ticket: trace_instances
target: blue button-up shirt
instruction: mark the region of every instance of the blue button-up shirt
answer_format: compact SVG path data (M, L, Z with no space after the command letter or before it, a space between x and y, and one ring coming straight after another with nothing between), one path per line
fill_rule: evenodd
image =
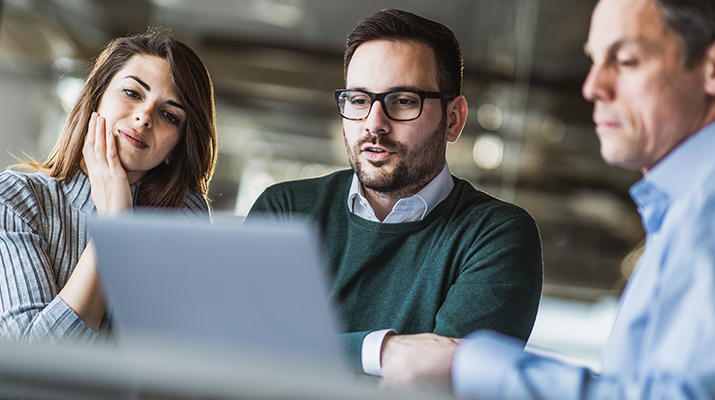
M715 399L715 123L711 123L677 147L632 187L630 193L638 207L646 234L645 249L621 298L620 310L604 353L602 374L598 377L584 368L578 368L522 351L523 343L489 332L476 332L458 346L453 359L452 376L455 392L461 396L494 399Z

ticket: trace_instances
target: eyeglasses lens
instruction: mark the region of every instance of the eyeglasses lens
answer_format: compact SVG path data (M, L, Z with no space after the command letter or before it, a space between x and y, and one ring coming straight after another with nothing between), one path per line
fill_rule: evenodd
M417 118L420 114L422 103L420 96L416 93L410 92L392 92L386 94L383 99L383 108L391 119L398 120L411 120ZM370 111L373 102L371 96L365 93L357 91L343 91L339 97L338 102L341 113L346 118L358 120L366 118Z

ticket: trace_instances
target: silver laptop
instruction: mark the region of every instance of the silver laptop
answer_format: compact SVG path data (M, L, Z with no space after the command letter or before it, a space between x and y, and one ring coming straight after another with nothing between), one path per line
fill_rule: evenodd
M203 347L277 354L344 367L342 351L336 333L338 329L331 306L327 299L327 287L315 233L308 224L302 223L283 226L268 223L246 225L228 218L214 224L173 215L140 213L131 217L93 218L87 223L96 248L100 275L119 344L139 338L146 338L156 341L167 340Z

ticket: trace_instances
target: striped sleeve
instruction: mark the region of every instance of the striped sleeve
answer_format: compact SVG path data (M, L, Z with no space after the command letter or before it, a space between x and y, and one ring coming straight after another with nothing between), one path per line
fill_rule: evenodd
M187 215L195 215L200 216L205 215L209 218L209 206L206 199L200 194L195 192L191 192L187 197L185 203L180 209L180 213Z
M69 340L82 342L95 341L98 335L90 329L58 295L59 291L57 273L63 273L62 269L54 269L48 255L50 245L45 238L44 232L56 232L61 221L45 217L37 202L51 202L58 203L58 199L53 199L53 192L35 187L19 175L3 173L0 178L0 338L24 341L44 341L52 343L61 343Z

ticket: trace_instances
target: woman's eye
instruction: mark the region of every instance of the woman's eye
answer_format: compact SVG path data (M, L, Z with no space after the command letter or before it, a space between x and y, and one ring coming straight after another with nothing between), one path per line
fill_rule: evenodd
M138 99L140 98L140 94L136 91L129 88L123 88L123 93L129 97Z
M167 111L162 112L169 122L175 125L177 125L181 122L180 121L176 116L171 113Z

